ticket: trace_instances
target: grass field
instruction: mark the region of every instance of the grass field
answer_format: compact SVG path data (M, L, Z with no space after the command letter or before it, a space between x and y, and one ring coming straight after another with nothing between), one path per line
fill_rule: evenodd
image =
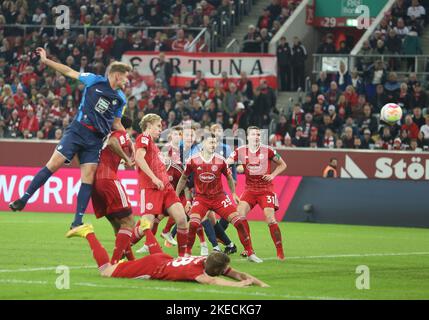
M275 260L275 251L265 223L251 222L251 228L254 246L258 255L266 261L262 264L251 264L237 254L232 256L232 266L255 275L270 284L271 288L228 288L187 283L150 280L106 279L99 276L89 248L83 239L66 239L64 235L72 219L72 215L59 214L13 213L0 212L0 221L2 228L0 235L0 299L284 299L429 299L429 229L392 228L294 223L281 223L287 260L283 262ZM112 252L114 237L107 220L97 220L89 214L85 220L94 224L96 233L108 251ZM370 269L370 290L360 290L356 289L356 267L364 264ZM60 265L70 266L70 290L58 290L55 285L58 275L55 268ZM231 228L228 232L237 244L236 232ZM166 248L167 253L176 254L176 249Z

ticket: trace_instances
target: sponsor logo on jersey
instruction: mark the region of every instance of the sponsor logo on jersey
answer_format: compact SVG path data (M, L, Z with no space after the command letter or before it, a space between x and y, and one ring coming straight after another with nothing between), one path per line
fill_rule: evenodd
M215 174L207 172L205 172L200 174L199 175L199 180L204 183L209 183L215 180L216 178Z
M110 103L109 101L101 97L100 97L94 109L98 112L102 114L106 112L109 109Z
M247 168L251 173L260 172L262 169L262 165L259 163L255 163L257 164L249 164L248 163Z

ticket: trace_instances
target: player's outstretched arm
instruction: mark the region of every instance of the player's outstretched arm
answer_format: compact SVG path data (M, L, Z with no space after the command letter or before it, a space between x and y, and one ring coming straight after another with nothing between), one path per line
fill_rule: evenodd
M136 165L148 176L151 178L152 182L156 185L159 190L163 190L164 188L164 184L153 172L145 159L146 149L142 148L139 148L136 152L135 161Z
M127 166L129 167L133 167L134 166L134 162L130 158L124 151L121 146L117 138L113 136L111 136L108 141L107 145L111 151L112 151L125 161Z
M79 77L79 72L78 72L63 64L59 63L56 62L47 58L46 51L42 48L38 47L36 50L37 53L40 57L41 62L45 64L49 67L61 73L66 76L74 79L78 79Z
M232 268L231 268L229 272L226 274L224 275L226 276L233 279L240 281L245 280L251 280L253 284L254 284L261 287L269 287L269 285L254 277L248 274L243 272L239 272L239 271Z
M218 277L213 277L206 275L208 274L203 274L194 279L198 282L198 283L211 285L215 285L233 287L246 287L252 285L253 281L251 279L238 281L240 282L226 280Z
M182 174L176 187L176 193L179 197L180 195L184 189L186 185L188 177L184 174Z

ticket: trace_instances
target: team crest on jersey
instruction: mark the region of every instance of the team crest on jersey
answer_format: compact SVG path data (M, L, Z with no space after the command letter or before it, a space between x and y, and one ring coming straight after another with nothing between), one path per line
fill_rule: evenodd
M146 205L146 209L149 210L153 209L153 204L150 202L149 201Z
M211 168L212 171L214 172L218 170L218 166L217 165L213 165Z
M100 97L96 105L95 106L95 110L100 113L103 114L109 109L110 103L109 101L101 97Z
M259 160L260 158L261 160L265 158L264 154L260 154L259 156Z
M113 105L117 105L117 103L118 103L116 99L115 98L112 102Z
M173 181L173 176L168 176L170 182Z

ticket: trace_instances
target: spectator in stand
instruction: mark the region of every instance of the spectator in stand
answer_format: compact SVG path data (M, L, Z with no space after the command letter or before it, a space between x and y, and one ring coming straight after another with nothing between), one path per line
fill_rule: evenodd
M354 138L353 131L352 127L348 126L344 128L344 130L342 139L344 148L351 149L355 148L354 147Z
M407 115L406 117L405 115L405 122L401 127L401 131L406 131L409 139L417 139L418 137L419 132L419 128L413 121L413 119L411 115Z
M237 90L237 86L234 82L230 82L229 85L229 91L226 93L222 103L222 109L224 113L225 118L228 122L228 125L224 126L226 128L231 128L233 123L234 115L235 117L237 103L242 101L242 97L240 92Z
M263 53L268 53L268 49L269 43L271 40L271 36L266 28L264 28L260 30L260 34L258 38L257 39L259 47L259 48L258 52Z
M127 39L127 35L125 30L119 29L117 34L117 38L114 40L111 52L112 55L115 60L121 60L122 54L130 48L130 45Z
M172 50L175 51L184 51L184 48L187 42L187 40L185 37L185 33L183 29L178 29L176 35L176 39L173 41L172 46Z
M426 144L429 142L429 115L427 115L423 118L425 119L425 123L422 127L421 125L420 131L423 135L423 139L425 140Z
M400 91L400 84L398 81L398 77L396 73L392 72L388 74L388 79L385 84L384 87L387 98L387 101L396 101L398 98Z
M248 28L248 33L244 36L243 41L243 52L251 52L249 53L256 52L260 52L260 48L256 41L258 40L259 34L256 30L255 26L253 25L249 25Z
M333 35L331 34L329 34L325 36L325 40L324 41L319 47L317 51L318 54L334 54L336 53L336 49L334 44L333 41Z
M266 8L264 8L262 14L258 19L257 25L260 30L265 29L271 29L272 27L272 20L270 11L268 7Z
M291 61L292 67L293 87L293 91L297 91L299 87L301 89L305 88L305 62L307 58L307 50L302 44L299 37L294 37L292 51L292 56Z
M37 118L36 118L34 114L34 110L31 106L25 111L27 111L26 116L25 116L20 124L19 130L24 138L29 139L36 136L37 132L39 129L39 122Z
M413 117L413 121L420 129L424 124L425 126L425 120L423 116L422 109L419 107L414 107L413 112L412 119Z
M358 124L359 130L361 135L364 134L365 130L369 130L371 134L376 133L378 129L378 121L376 117L372 115L372 109L370 104L366 104L363 108L363 113L362 117L358 120Z
M411 107L411 96L409 92L407 83L402 83L400 86L400 91L397 97L396 102L399 105L404 109L410 109Z
M301 127L297 127L295 134L295 136L292 140L292 144L297 147L308 147L309 145L308 139L304 137L303 136L303 128Z
M248 78L247 73L243 70L240 74L240 79L237 81L237 85L238 89L242 96L243 100L243 102L247 102L253 99L253 85L252 81Z
M361 140L361 144L360 149L374 149L375 145L375 141L372 139L371 134L372 136L371 130L367 128L363 132L363 137Z
M339 69L336 75L336 79L335 80L338 85L338 86L341 91L345 91L346 87L347 87L352 84L351 77L349 71L348 71L345 63L343 62L345 61L341 61L340 64Z
M297 102L294 106L291 114L288 121L291 127L292 131L297 129L297 127L301 127L303 125L304 121L304 112L301 108L301 105L298 103Z
M416 82L413 86L413 92L411 96L410 107L410 109L414 109L416 107L426 108L429 107L428 102L428 98L427 94L423 89L421 83L422 82Z
M419 0L412 0L411 6L408 8L407 15L411 22L423 27L425 21L426 11L424 7L420 4Z
M173 68L171 63L166 60L166 57L164 52L160 52L162 53L159 53L159 63L155 66L154 70L154 74L155 78L161 80L162 85L169 91L171 90L170 85L170 80L173 74Z
M341 96L341 91L340 91L336 82L334 81L333 80L330 84L330 88L329 89L326 93L325 95L327 99L327 103L330 104L334 104L338 101L340 94Z
M338 177L337 168L337 159L335 158L331 158L329 162L329 164L323 171L323 178L336 178Z
M404 20L403 18L399 18L397 21L396 25L393 29L398 37L402 40L404 40L407 35L409 34L410 30L405 24Z
M318 89L319 91L320 89L320 93L324 94L328 91L330 86L330 82L325 71L321 71L319 74L319 77L317 81Z

